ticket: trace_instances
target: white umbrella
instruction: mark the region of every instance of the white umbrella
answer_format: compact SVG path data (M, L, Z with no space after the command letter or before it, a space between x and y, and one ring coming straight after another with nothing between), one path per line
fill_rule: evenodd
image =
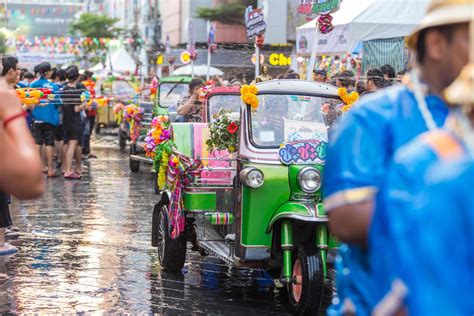
M176 69L173 73L173 75L192 75L192 67L191 65L187 65ZM194 75L196 76L200 76L205 77L207 74L207 65L194 65ZM210 76L221 76L225 73L219 69L214 67L210 67Z

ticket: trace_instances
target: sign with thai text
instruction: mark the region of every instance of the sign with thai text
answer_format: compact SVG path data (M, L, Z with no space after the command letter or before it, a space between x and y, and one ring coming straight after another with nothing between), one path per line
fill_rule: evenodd
M326 153L327 143L323 141L313 140L308 140L306 141L296 142L292 142L283 144L279 151L279 157L281 162L286 165L295 164L324 164L326 157Z
M264 19L264 14L262 9L258 8L254 10L252 6L248 6L246 10L245 15L245 23L247 30L247 37L250 38L264 33L266 29L266 23Z

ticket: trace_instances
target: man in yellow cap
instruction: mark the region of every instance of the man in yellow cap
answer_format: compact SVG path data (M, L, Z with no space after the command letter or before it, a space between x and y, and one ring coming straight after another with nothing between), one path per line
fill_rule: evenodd
M330 229L340 240L347 243L341 250L342 266L343 288L338 287L342 307L339 312L353 312L359 315L369 314L382 297L379 285L374 279L374 270L369 265L369 257L372 247L382 247L377 242L383 239L384 228L379 226L370 230L370 243L368 243L370 224L379 220L377 215L373 218L376 197L381 188L387 175L389 163L396 150L426 131L442 127L448 114L448 108L442 96L444 90L454 81L468 61L468 22L471 16L464 11L471 13L473 1L436 1L430 8L419 29L410 40L410 47L416 52L419 66L408 75L403 85L378 92L362 100L343 118L330 137L325 174L325 203L330 221ZM385 286L384 291L391 290ZM382 267L387 263L383 260Z

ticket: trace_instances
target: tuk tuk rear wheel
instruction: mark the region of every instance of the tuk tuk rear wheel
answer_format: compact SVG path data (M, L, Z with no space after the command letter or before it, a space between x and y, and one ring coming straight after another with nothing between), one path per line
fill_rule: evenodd
M172 239L170 235L171 229L167 216L167 207L163 206L159 212L157 224L157 236L158 258L161 266L165 271L174 272L179 272L184 267L186 256L186 242L185 233L181 234L178 238Z
M293 278L294 282L289 283L287 286L289 301L293 312L298 315L313 315L317 313L321 304L321 300L324 287L324 282L322 262L318 249L313 245L299 245L294 253L293 264Z
M123 135L119 135L119 148L123 150L124 149L126 148L126 139Z
M134 159L129 158L129 168L131 172L136 173L140 171L140 162L138 161L132 160Z

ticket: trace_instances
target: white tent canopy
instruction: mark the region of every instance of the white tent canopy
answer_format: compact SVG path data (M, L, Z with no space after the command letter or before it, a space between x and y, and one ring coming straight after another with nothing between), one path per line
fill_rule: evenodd
M379 0L375 1L369 0L373 3L352 21L351 24L349 37L354 40L365 41L376 39L380 39L409 36L421 21L425 14L428 6L431 0Z
M136 66L135 62L128 52L123 48L121 48L109 56L107 54L105 69L102 63L98 63L93 67L90 70L94 72L104 73L108 73L110 72L123 74L127 72L132 74L136 71ZM110 68L112 64L112 69Z
M355 47L357 42L366 40L399 37L409 35L422 19L425 13L430 0L346 0L341 3L340 10L333 14L333 24L336 28L330 33L325 35L318 33L318 54L331 54L349 52ZM310 54L316 29L316 19L297 28L297 52L301 54Z
M192 66L193 65L189 64L187 65L179 68L174 71L173 70L173 75L192 75ZM207 65L194 65L194 75L197 76L201 76L203 77L207 75ZM210 76L222 76L224 73L219 69L214 67L210 67Z

